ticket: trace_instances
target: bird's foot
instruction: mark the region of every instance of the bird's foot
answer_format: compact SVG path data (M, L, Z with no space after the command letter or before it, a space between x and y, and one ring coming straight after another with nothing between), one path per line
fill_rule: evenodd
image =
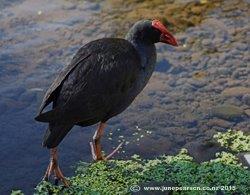
M95 142L90 142L91 151L93 160L95 161L106 160L110 159L121 147L123 144L123 142L118 145L109 155L105 156L103 156L100 150L99 148L98 150L98 146L95 145Z
M48 181L52 173L54 173L55 183L55 185L57 185L59 180L60 181L64 184L65 187L69 187L69 182L64 176L62 172L59 167L57 159L57 153L56 149L51 149L51 159L46 172L43 178L44 181Z

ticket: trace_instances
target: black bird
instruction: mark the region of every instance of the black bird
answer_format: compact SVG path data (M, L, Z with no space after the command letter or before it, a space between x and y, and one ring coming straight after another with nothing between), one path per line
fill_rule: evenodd
M174 37L160 21L156 20L142 20L135 23L126 35L125 39L113 38L104 38L92 41L81 47L72 60L70 64L63 69L47 91L41 104L39 114L34 118L38 121L48 123L48 128L44 136L43 145L51 150L51 160L44 178L47 181L53 170L56 177L68 187L68 182L64 177L58 165L56 148L58 145L75 124L83 127L92 125L100 122L99 126L94 135L91 144L92 155L94 160L104 160L109 158L119 149L120 145L107 157L103 157L101 151L100 139L103 134L105 123L111 118L117 115L126 109L143 89L150 78L154 70L156 62L156 52L155 43L161 42L175 46L179 45ZM52 110L43 113L44 108L52 102Z

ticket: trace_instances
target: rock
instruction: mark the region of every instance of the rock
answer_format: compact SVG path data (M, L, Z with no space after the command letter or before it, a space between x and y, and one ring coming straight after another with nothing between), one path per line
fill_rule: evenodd
M71 5L64 5L63 4L62 9L67 10L73 10L77 8L77 6L73 4L69 4Z
M236 80L229 78L228 79L226 84L227 85L225 86L230 88L239 86L241 83L241 81L240 80Z
M205 46L210 46L212 43L210 39L203 39L202 41L202 45Z
M229 88L225 88L227 89L223 90L222 95L227 96L235 96L240 97L246 94L250 94L250 88L244 87L233 87Z
M197 126L198 121L197 120L197 116L192 113L193 112L188 111L186 112L184 112L182 116L181 115L183 127L184 126L188 128L191 128Z
M246 167L250 168L250 153L240 153L236 155L238 158L240 162L240 164L241 162L243 166L248 166Z
M246 51L248 49L248 45L245 43L238 43L238 41L235 45L238 50L242 51Z
M152 108L154 104L154 102L153 101L149 101L145 100L147 101L141 101L138 106L139 109L152 109Z
M250 118L250 109L246 109L245 111L246 115L248 115Z
M224 41L224 39L222 38L216 38L213 40L213 44L218 45L222 44Z
M250 94L246 94L244 95L243 95L242 99L243 103L249 106L250 106Z
M178 74L184 71L187 71L184 67L180 66L176 67L174 66L170 69L170 73L173 74Z
M202 162L210 160L214 158L216 153L224 150L219 144L212 141L210 140L206 140L202 139L194 142L189 142L182 148L186 148L189 152L192 157L194 157L194 160L198 162Z
M189 128L188 130L190 134L198 134L199 133L199 129L197 128Z
M159 61L158 62L155 68L155 71L164 72L169 72L167 71L171 68L171 64L165 59L163 59Z
M224 101L224 104L237 106L237 107L241 107L242 105L242 100L241 102L240 98L235 97L231 97L227 99Z
M180 87L181 90L185 93L191 93L197 90L196 87L195 87L192 85L188 83L186 83L181 86Z
M182 147L182 146L186 144L186 140L183 136L179 136L177 137L176 138L176 142L178 145Z
M250 71L249 71L245 68L237 68L232 75L232 78L237 79L246 79L250 73Z
M171 98L167 97L164 97L160 99L160 104L164 106L164 105L172 103L172 102Z
M230 69L223 67L217 69L217 74L220 75L231 75L232 71Z
M207 124L210 128L217 127L229 128L233 126L233 123L230 122L222 119L210 119Z
M221 106L217 106L213 107L210 111L210 116L215 117L216 117L227 120L236 120L240 118L245 114L243 109L240 108L235 106L229 105L223 105Z
M205 79L188 79L187 81L188 83L196 88L200 88L206 86L207 84L207 80Z
M207 66L209 67L213 67L219 63L218 60L219 59L212 58L208 61L207 65L208 64ZM223 61L223 63L224 63L224 62Z
M208 75L208 73L204 71L198 71L196 72L191 76L195 79L203 79L207 77Z

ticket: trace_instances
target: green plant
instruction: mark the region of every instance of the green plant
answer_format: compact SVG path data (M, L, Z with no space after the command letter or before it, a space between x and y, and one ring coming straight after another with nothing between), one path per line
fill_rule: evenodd
M181 187L190 186L208 187L212 188L214 186L236 186L236 192L244 194L249 194L250 192L248 188L250 177L250 171L238 164L238 159L233 154L224 152L217 154L217 158L213 160L199 164L193 161L193 158L189 156L186 149L182 149L176 156L162 156L158 158L150 160L141 159L138 155L130 159L132 160L112 160L105 162L99 162L91 164L79 163L76 170L76 175L70 179L71 185L68 189L61 186L55 186L47 182L43 182L38 185L36 189L36 194L105 194L131 194L129 187L136 184L155 182L172 182L177 186ZM213 191L180 191L181 194L213 194L216 192L212 190ZM232 191L223 191L227 194L232 194Z
M221 145L222 146L231 150L234 152L250 152L250 135L246 135L241 131L228 130L228 131L224 133L218 132L218 133L214 135L214 137Z
M45 181L41 182L35 189L35 195L59 194L76 195L108 195L113 194L122 195L131 194L130 186L137 185L141 185L141 190L145 190L144 186L160 185L166 183L184 189L188 187L196 187L205 188L208 190L190 190L174 191L174 194L200 195L207 194L214 194L221 190L225 194L231 194L235 193L244 194L250 194L249 184L250 178L250 171L239 162L235 154L227 152L221 152L216 154L216 158L206 162L200 163L195 162L186 149L182 149L177 155L173 156L164 155L154 159L143 159L137 155L133 155L130 160L114 160L92 163L87 163L81 162L76 165L76 175L68 179L71 184L69 188L66 188L61 185L57 186ZM232 149L233 151L241 152L249 149L249 136L239 132L230 130L225 133L219 133L214 136L222 145ZM17 195L22 194L21 191L13 191L12 194Z
M24 195L24 192L23 194L21 190L12 190L11 195Z

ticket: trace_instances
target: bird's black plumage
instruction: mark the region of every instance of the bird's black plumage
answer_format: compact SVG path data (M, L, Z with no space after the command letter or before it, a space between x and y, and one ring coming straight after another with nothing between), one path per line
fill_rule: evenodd
M159 41L160 32L151 27L151 21L145 20L138 23L131 29L125 39L109 38L105 38L93 41L87 44L80 49L70 63L59 75L55 80L46 93L41 105L38 116L35 118L37 121L50 123L44 138L44 146L51 148L56 147L68 132L74 125L87 126L94 124L100 121L103 122L120 113L128 107L145 86L153 72L156 59L156 52L154 43ZM49 111L43 113L45 107L52 102L54 107Z

